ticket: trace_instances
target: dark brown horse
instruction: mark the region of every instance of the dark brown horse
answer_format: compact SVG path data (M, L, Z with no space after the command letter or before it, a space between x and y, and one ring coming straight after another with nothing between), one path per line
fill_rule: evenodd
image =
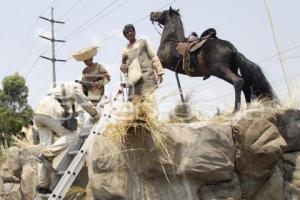
M191 65L194 70L188 75L195 77L208 77L212 75L231 83L234 87L235 93L235 105L234 109L236 110L240 109L241 99L241 90L244 93L246 102L249 103L252 98L259 98L266 97L275 102L279 101L275 95L271 86L258 65L248 60L245 56L238 52L236 48L229 42L216 37L206 41L203 46L191 56L195 58ZM181 56L176 52L176 47L179 41L186 41L183 25L180 16L179 11L175 10L170 7L170 9L160 12L152 12L150 16L150 20L164 26L158 51L158 56L164 68L167 68L178 73L187 75L183 69Z

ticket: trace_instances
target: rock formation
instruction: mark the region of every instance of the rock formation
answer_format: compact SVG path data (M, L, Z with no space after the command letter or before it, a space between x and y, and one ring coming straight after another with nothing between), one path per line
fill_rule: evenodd
M300 112L293 110L278 111L271 108L254 108L236 113L230 120L220 122L216 120L189 123L163 124L161 130L164 136L164 147L158 147L150 132L139 126L129 129L122 146L117 145L101 134L89 151L89 157L87 161L88 181L86 188L86 199L103 200L181 200L185 199L192 200L203 200L220 199L237 200L241 199L258 200L270 199L275 200L292 200L300 199ZM34 193L34 188L37 176L36 171L37 164L35 158L39 150L39 145L25 149L19 149L15 147L8 150L6 162L1 166L0 199L32 200Z

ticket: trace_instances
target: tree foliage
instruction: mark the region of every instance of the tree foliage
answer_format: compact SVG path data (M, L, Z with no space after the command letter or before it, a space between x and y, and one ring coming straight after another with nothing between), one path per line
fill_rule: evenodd
M0 138L2 135L2 140L10 140L12 135L18 136L22 127L27 125L33 118L33 112L32 108L28 104L27 98L28 96L28 88L25 84L25 79L17 73L6 77L2 80L2 89L0 89Z

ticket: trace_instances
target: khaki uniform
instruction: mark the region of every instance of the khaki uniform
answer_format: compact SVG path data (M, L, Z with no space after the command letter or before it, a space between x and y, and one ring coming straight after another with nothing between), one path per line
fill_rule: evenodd
M162 66L158 57L149 46L146 40L142 39L138 40L136 40L136 41L131 47L129 43L124 49L123 52L123 57L127 57L126 64L129 66L135 58L138 58L142 73L142 76L140 80L136 83L132 89L132 95L141 95L150 92L154 92L154 90L158 87L157 76L157 75L161 75L164 74L164 70Z
M97 86L93 87L87 91L89 100L95 105L100 101L104 93L104 85L108 83L109 82L111 78L109 74L105 68L100 64L96 63L95 62L93 66L87 66L82 72L82 80L85 81L89 81L97 84L95 85Z
M49 158L53 158L63 151L65 149L74 141L76 137L76 133L62 126L60 121L62 118L64 110L60 104L55 98L59 98L63 97L62 92L61 86L57 86L49 91L48 95L41 100L35 110L35 115L34 119L40 138L40 142L43 146L42 154ZM99 113L93 105L83 93L81 84L73 82L65 82L64 84L66 92L66 97L67 107L69 108L69 112L72 113L72 105L76 102L87 112L93 117ZM49 170L45 166L41 165L39 169L38 176L38 186L46 188L49 186L50 182ZM58 139L53 143L54 135L58 136Z

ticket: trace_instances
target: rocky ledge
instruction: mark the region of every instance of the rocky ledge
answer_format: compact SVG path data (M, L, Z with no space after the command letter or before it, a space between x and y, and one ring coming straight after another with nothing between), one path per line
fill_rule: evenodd
M119 147L100 135L90 149L86 167L82 170L86 171L78 178L75 183L86 190L85 199L104 200L178 200L187 199L191 200L232 199L263 200L267 199L280 200L300 199L300 112L296 110L277 111L271 108L255 108L244 111L240 111L227 121L212 120L204 122L165 124L161 127L164 137L164 148L158 148L149 131L137 126L128 132L123 145ZM40 149L39 145L25 149L19 149L15 147L9 149L5 163L1 165L0 199L31 200L34 196L34 190L37 177L37 163L35 157ZM113 149L113 153L108 151Z

